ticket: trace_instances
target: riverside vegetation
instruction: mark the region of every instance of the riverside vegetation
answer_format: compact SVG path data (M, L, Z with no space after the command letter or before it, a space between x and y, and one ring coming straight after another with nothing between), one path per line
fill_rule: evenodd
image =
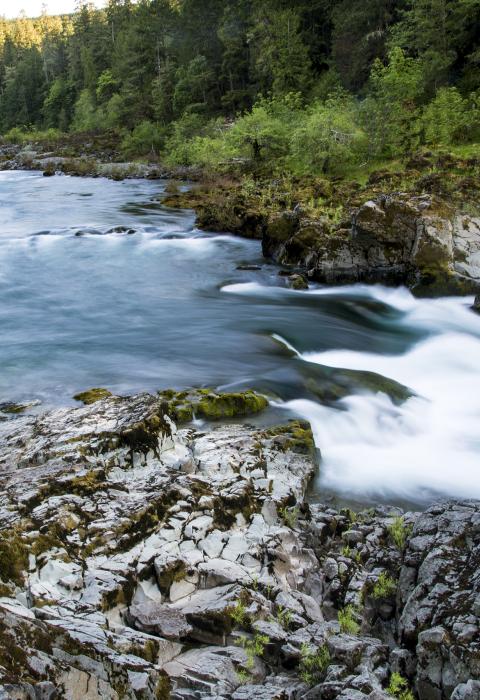
M76 174L97 174L115 177L175 175L201 181L191 192L178 194L173 183L169 205L197 208L199 226L263 239L264 255L299 268L320 282L379 281L407 284L421 293L468 293L479 289L479 274L473 261L479 244L477 221L480 123L480 80L477 68L480 9L477 1L431 0L378 3L353 0L304 2L164 0L110 0L102 11L81 2L75 15L0 22L0 131L4 133L3 167L41 167L47 175L59 170ZM376 206L364 208L362 226L355 215L360 206L371 201ZM385 204L382 195L402 193ZM425 235L411 236L412 229L425 229ZM436 235L428 240L433 216ZM474 221L457 218L457 213L474 217ZM96 164L95 154L109 163ZM306 285L298 276L291 284ZM287 210L292 216L275 217ZM377 212L376 221L365 221ZM380 219L387 222L379 232Z

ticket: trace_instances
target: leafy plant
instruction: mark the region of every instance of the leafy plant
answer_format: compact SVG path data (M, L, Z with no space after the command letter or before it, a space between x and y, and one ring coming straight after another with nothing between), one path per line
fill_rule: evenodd
M294 507L293 509L285 507L281 508L279 512L281 518L285 524L292 529L294 528L296 524L298 519L299 511L298 507Z
M301 647L301 655L299 667L299 675L306 684L313 686L317 684L322 678L331 661L330 653L326 644L314 649L309 644L305 643Z
M338 620L340 627L341 632L346 634L357 635L360 629L360 625L355 618L355 613L356 611L354 605L348 605L339 611L338 616Z
M390 597L394 595L396 591L397 586L394 580L390 575L383 571L374 585L372 591L372 597L376 599L385 599Z
M390 683L387 689L387 693L398 700L414 700L414 696L412 692L409 687L408 681L398 673L393 673L390 680Z
M276 614L276 619L281 626L286 630L288 630L291 624L292 614L291 610L285 609L281 606L278 606Z
M392 524L388 527L388 531L391 538L400 552L404 550L407 538L411 531L411 527L405 525L403 516L398 516L394 518Z
M269 644L270 640L269 636L256 633L253 638L247 637L246 635L242 635L236 642L238 646L240 646L245 650L247 657L246 665L247 669L253 669L255 664L255 658L262 657L266 646Z
M230 616L233 622L239 627L244 626L247 621L248 623L248 616L246 611L246 607L242 600L238 599L235 604L235 605L230 611Z
M238 668L236 671L237 680L238 680L240 685L244 685L248 683L251 679L251 675L248 671L244 669Z

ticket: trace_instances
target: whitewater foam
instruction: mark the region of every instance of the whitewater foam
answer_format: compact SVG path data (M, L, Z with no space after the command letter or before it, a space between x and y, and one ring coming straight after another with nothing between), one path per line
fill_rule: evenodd
M334 408L303 399L287 402L283 407L311 422L317 444L322 454L320 485L359 498L367 496L400 497L419 502L432 499L432 494L462 497L480 497L480 437L477 432L480 413L480 318L468 310L468 299L415 300L412 296L407 317L402 322L431 328L432 335L401 355L381 355L376 353L342 350L303 353L299 356L302 361L337 368L375 372L410 387L417 394L398 407L384 394L365 393L345 398ZM379 289L372 288L373 294L382 301L393 300L389 290L383 296Z

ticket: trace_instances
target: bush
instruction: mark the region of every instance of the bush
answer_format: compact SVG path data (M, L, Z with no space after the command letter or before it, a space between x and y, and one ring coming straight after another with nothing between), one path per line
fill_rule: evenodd
M366 135L356 122L356 110L353 100L343 93L339 93L323 102L317 102L307 111L292 135L290 167L295 172L302 174L319 174L344 171L349 164L360 162L366 156L367 142Z
M373 587L372 592L372 597L376 599L386 599L392 597L396 592L397 586L393 578L385 572L382 572Z
M274 111L272 103L262 102L253 107L251 111L237 119L228 133L227 138L234 148L238 156L250 158L257 167L263 161L274 163L289 153L290 135L286 120Z
M341 632L346 634L357 635L360 629L360 625L355 619L355 608L351 605L346 606L346 607L339 611L338 616L338 620L340 627Z
M18 127L14 127L7 132L3 137L3 141L9 143L20 145L24 145L28 143L40 142L43 144L50 144L54 143L62 137L62 132L53 128L48 129L44 131L36 130L28 130Z
M313 650L308 644L304 643L301 647L301 657L299 667L299 675L306 684L313 686L320 682L331 661L330 653L326 644Z
M97 111L93 98L89 90L85 89L81 93L75 104L73 121L72 123L71 130L76 132L91 131L102 129L104 125L103 115Z
M414 700L414 696L409 688L408 681L399 674L397 673L393 673L390 680L390 683L387 689L387 693L398 700Z
M255 665L255 658L262 657L266 647L270 642L270 638L266 635L256 633L252 639L242 635L237 641L238 645L243 647L246 653L247 657L246 665L247 669L252 670Z
M151 154L157 156L164 143L165 137L165 130L148 121L143 121L135 127L131 133L124 137L121 144L121 150L127 157L144 156Z
M442 145L452 145L470 140L480 126L480 112L474 98L470 100L464 99L455 87L445 87L439 89L435 97L423 111L422 120L425 142L429 144Z
M203 165L210 164L215 165L220 163L225 147L221 123L215 121L208 123L204 116L194 113L186 113L173 124L170 130L170 134L165 143L164 152L164 161L169 165Z
M406 526L404 522L404 518L400 516L395 517L392 523L388 528L389 535L400 552L404 550L407 538L411 532L411 528Z

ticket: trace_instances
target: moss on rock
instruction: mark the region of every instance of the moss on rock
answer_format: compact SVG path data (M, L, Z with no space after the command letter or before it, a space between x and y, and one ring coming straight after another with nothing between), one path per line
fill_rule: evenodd
M85 405L89 405L101 400L112 396L111 392L104 388L100 388L96 387L88 390L74 395L74 400L79 401L85 404Z
M299 420L292 420L286 425L275 426L268 429L264 432L264 436L271 439L285 451L290 450L303 454L313 454L315 450L315 445L312 431L310 425L307 421Z
M18 585L23 585L23 572L27 569L28 563L28 551L26 546L16 529L12 529L0 532L0 578L5 582L12 582Z
M160 393L165 413L171 417L176 423L183 423L191 421L196 416L212 421L253 415L262 411L268 406L268 399L252 390L226 393L214 391L210 389L198 389L190 392L175 392L171 390L164 391Z

